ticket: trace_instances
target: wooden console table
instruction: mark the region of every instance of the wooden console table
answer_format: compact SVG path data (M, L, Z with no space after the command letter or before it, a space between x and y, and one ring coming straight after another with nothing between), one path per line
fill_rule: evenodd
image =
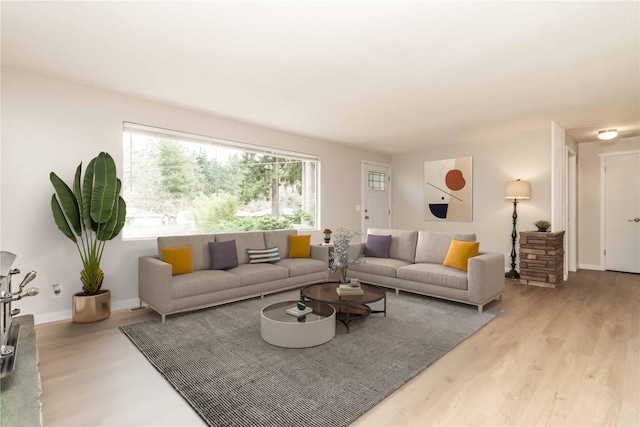
M564 261L564 231L556 232L544 232L528 231L520 233L520 249L519 253L520 259L520 282L526 284L554 288L562 284L563 279Z

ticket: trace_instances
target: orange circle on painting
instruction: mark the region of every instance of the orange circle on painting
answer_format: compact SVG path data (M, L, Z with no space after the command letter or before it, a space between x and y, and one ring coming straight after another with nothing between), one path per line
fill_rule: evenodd
M454 191L460 190L465 187L466 183L463 175L461 171L457 169L453 169L446 173L445 180L446 186L450 189Z

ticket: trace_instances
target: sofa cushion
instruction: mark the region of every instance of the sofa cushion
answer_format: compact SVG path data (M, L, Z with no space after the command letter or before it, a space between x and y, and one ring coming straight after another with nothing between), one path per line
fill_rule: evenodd
M289 251L289 235L291 234L295 235L298 232L295 230L270 230L268 231L263 231L264 235L265 245L268 248L273 247L277 247L281 259L288 257Z
M246 249L249 256L249 264L265 263L280 261L280 257L278 247L270 247L272 248L260 249Z
M289 277L295 277L315 273L327 271L327 263L320 260L308 258L285 258L276 263L277 266L286 267L289 271Z
M451 242L454 238L461 241L475 242L477 235L470 233L470 234L446 232L424 231L418 231L415 259L415 263L429 263L442 264L446 258Z
M240 286L241 282L240 278L236 275L232 274L225 270L199 270L187 275L176 276L172 279L171 290L171 294L173 299L185 298L205 294L222 290L236 288Z
M226 271L235 275L240 279L240 286L251 285L261 283L288 278L289 276L289 270L284 267L269 263L262 263L258 264L241 264L237 267Z
M424 263L419 264L413 264L402 267L397 270L397 278L433 285L464 290L468 289L467 280L467 273L438 264Z
M372 274L389 277L397 277L396 271L398 268L411 264L405 261L392 258L383 258L365 257L363 263L358 263L351 265L348 269L348 271L354 271Z
M194 271L192 256L192 248L190 244L185 246L170 248L161 248L161 255L162 261L172 265L172 274L173 276L191 273Z
M367 239L365 245L364 255L368 257L389 258L389 252L391 240L391 235L371 235L367 235Z
M203 234L201 235L167 236L161 236L157 238L158 254L162 248L171 247L176 247L190 245L192 246L192 257L194 270L210 270L210 254L208 244L209 242L216 241L216 235L212 234Z
M413 263L415 259L416 244L418 233L417 231L392 229L385 229L371 228L367 230L367 235L371 234L376 235L392 235L389 251L389 258L392 258L405 261L409 263Z
M236 251L239 264L249 264L249 257L246 249L265 249L264 233L260 231L253 231L251 232L223 233L215 235L215 242L223 242L232 240L236 240Z
M450 267L466 272L467 270L467 263L469 258L477 256L479 251L479 242L467 242L454 239L451 242L450 249L442 265Z
M211 270L220 270L237 267L238 263L235 240L231 240L226 242L210 242L208 243L211 261Z
M289 258L310 258L310 235L295 235L289 234Z

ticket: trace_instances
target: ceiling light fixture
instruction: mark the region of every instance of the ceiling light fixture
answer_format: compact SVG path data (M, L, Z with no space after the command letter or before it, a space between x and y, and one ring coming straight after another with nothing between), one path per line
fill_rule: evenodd
M617 129L609 129L607 130L602 130L598 132L597 138L601 140L610 140L618 136L618 132Z

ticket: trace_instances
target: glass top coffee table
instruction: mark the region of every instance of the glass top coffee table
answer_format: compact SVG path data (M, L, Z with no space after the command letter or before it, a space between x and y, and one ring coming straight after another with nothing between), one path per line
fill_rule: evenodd
M301 295L311 301L315 301L328 304L334 307L336 311L336 319L341 321L347 327L347 333L349 333L350 321L366 317L373 313L383 313L386 317L386 291L381 287L364 283L360 283L363 291L363 295L338 295L337 290L340 284L339 282L327 282L304 287L301 291ZM372 310L367 304L383 300L383 310Z
M335 310L332 306L319 302L310 302L306 305L314 310L310 314L298 317L290 315L286 312L288 308L296 307L298 301L281 301L264 307L261 312L261 336L266 342L280 347L295 348L313 347L329 341L335 336Z

